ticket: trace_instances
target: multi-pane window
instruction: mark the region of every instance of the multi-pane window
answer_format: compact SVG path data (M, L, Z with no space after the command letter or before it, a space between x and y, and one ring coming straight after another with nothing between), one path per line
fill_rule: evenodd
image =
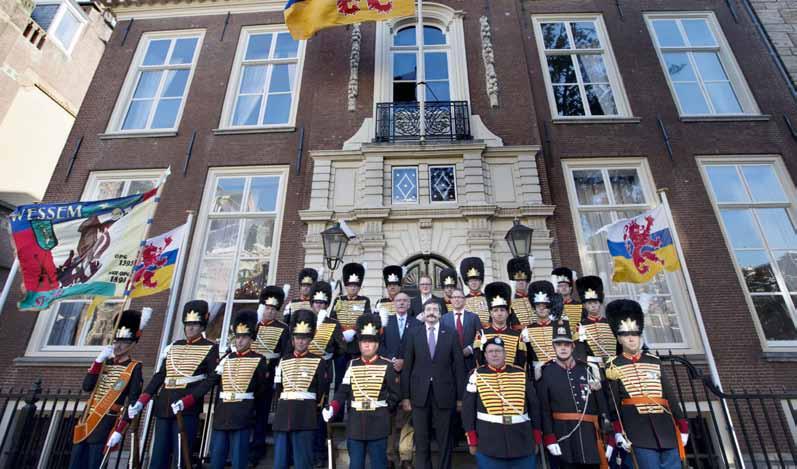
M793 206L778 172L784 170L768 160L767 162L736 164L729 162L713 162L704 164L703 169L730 248L735 258L765 339L775 345L782 345L787 342L797 343L797 316L795 306L797 302L797 235L793 218Z
M713 15L707 14L693 15L648 15L647 20L666 76L682 116L755 113L756 109L730 50L725 41Z
M636 165L574 165L568 167L568 188L575 210L574 214L579 232L579 245L584 273L600 276L605 284L606 302L620 298L630 298L640 302L646 312L645 339L656 348L687 348L689 340L687 313L689 309L688 298L684 297L684 281L680 272L660 273L646 284L612 283L613 260L608 250L606 232L599 229L619 220L636 216L653 206L652 188L643 179L642 166Z
M429 178L430 196L431 202L456 202L456 185L455 168L452 164L445 166L429 166Z
M418 101L417 90L417 69L418 51L415 26L409 26L397 31L394 35L391 49L393 62L393 102L413 102ZM426 101L449 101L451 97L448 58L449 47L446 34L439 27L426 25L423 32L424 36L424 57L426 92Z
M59 2L45 2L37 3L31 14L31 18L44 29L48 31L48 37L52 39L68 53L72 51L82 28L86 21L85 17L78 10L78 6L71 3L67 0Z
M198 248L192 298L206 299L214 311L222 313L209 329L208 335L215 339L220 337L222 328L226 326L235 311L247 307L256 307L260 291L275 275L273 266L276 260L286 175L283 171L263 169L255 171L211 170L202 211L203 218L197 226L201 237L195 244Z
M202 34L194 32L166 34L161 33L144 36L141 41L119 103L110 126L110 131L132 132L141 131L176 130L200 49Z
M287 31L264 28L246 28L242 33L231 83L235 84L231 92L223 126L228 127L261 127L287 125L293 122L296 110L296 103L300 74L300 59L303 53L304 43L293 39Z
M418 202L418 167L393 167L391 172L392 176L392 199L393 203L403 204L410 203L414 204Z
M545 70L544 75L553 114L557 117L607 117L627 116L629 112L623 94L617 69L603 24L599 17L536 17L534 21L540 55Z
M56 304L47 312L41 314L39 321L46 321L42 334L34 334L33 340L38 342L36 349L46 352L72 351L87 347L96 347L109 343L113 330L115 315L121 312L123 304L122 299L113 299L94 305L90 298L82 299L66 299ZM81 200L98 200L121 197L145 192L156 186L159 176L158 170L133 174L122 172L111 174L96 173L92 175Z

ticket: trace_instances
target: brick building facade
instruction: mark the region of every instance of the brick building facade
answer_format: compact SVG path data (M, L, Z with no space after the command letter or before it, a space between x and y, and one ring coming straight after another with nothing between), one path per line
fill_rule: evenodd
M375 299L381 296L381 266L397 262L416 276L477 253L486 259L487 281L503 279L509 253L502 239L515 216L534 229L534 278L547 278L553 265L568 265L580 273L611 277L604 241L595 231L605 224L660 204L658 190L666 189L700 311L691 302L689 279L681 272L664 275L645 287L609 286L608 297L633 296L648 308L648 343L655 349L685 354L699 364L706 361L699 323L701 316L724 386L760 385L797 389L794 277L790 251L797 251L793 157L797 144L783 117L796 118L793 98L750 17L718 0L660 2L461 0L429 4L427 61L436 101L465 103L465 110L438 129L455 137L422 145L399 122L414 67L403 55L415 57L411 20L328 29L305 43L292 43L282 23L281 1L254 2L146 3L113 5L119 20L47 191L47 201L71 200L147 186L168 166L172 168L152 231L158 234L183 222L189 209L196 215L179 303L198 296L208 299L228 319L235 308L254 303L259 283L294 284L301 265L322 266L319 232L337 219L346 219L358 234L346 257L369 263L364 292ZM14 294L2 313L0 363L7 370L0 384L20 386L42 376L46 386L75 386L100 345L90 341L98 320L113 315L113 304L88 319L86 303L37 314L16 311ZM151 368L156 356L168 297L166 293L133 302L158 312L135 353ZM159 85L144 90L141 76L154 76ZM69 176L70 159L80 138L84 138ZM451 131L458 125L468 126L467 135Z

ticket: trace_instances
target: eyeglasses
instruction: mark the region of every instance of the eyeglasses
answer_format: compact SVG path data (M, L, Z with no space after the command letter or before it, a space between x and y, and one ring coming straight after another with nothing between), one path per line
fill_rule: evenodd
M460 295L458 296L452 296L449 298L454 299L464 299L465 297Z
M432 286L432 284L430 283L419 283L419 286Z

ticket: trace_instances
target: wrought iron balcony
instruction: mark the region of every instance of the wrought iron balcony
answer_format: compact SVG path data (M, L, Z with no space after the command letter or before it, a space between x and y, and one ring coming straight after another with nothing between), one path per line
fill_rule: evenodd
M446 141L467 140L471 139L469 107L467 101L426 101L425 106L425 140ZM414 141L420 140L420 104L416 102L400 102L396 103L377 103L376 116L376 127L375 142Z

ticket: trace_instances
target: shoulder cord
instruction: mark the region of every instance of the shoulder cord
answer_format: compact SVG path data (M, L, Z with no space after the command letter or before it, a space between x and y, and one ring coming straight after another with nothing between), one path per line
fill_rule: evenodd
M495 390L479 373L474 371L474 373L477 379L481 379L481 382L484 383L487 388L498 396L501 400L501 401L518 415L522 415L523 413L522 411L517 409L513 404L505 399L503 395Z
M565 435L557 439L557 443L565 440L570 438L580 427L583 422L584 417L589 407L589 399L592 393L592 389L589 384L588 384L587 388L588 392L585 398L585 403L584 408L580 414L579 419L574 427ZM587 373L588 383L593 380L594 380L591 370L587 368ZM570 384L570 377L568 373L568 384ZM600 427L596 430L600 431Z

